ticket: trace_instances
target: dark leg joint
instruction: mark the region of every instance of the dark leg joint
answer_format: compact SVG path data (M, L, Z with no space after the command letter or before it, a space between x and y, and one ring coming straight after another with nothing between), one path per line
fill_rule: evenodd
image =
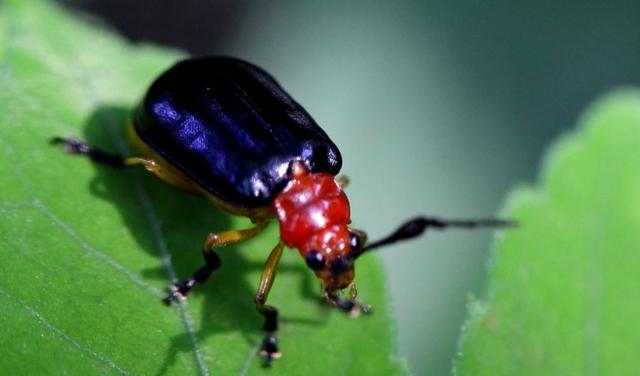
M170 305L174 301L179 299L182 300L186 300L189 294L194 287L199 284L203 284L208 279L212 272L221 266L221 261L218 255L214 252L203 251L203 256L205 259L206 265L198 269L191 278L181 283L175 283L170 286L171 291L168 296L163 299L164 304Z
M218 269L221 265L221 260L219 256L216 252L210 251L205 251L207 250L203 251L203 257L205 260L207 266L214 270Z
M265 318L264 329L265 331L270 332L274 332L278 330L278 312L275 308L271 309L265 309L268 308L266 306L264 310L262 313Z
M278 329L278 312L275 307L267 305L263 305L263 303L256 299L257 310L265 317L264 329L267 333L263 340L260 353L264 358L263 367L270 367L274 359L279 359L282 355L279 351L275 333Z

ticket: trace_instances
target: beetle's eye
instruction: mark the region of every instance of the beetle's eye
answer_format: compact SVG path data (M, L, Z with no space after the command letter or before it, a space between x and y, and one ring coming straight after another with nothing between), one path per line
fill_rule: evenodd
M309 267L314 270L318 270L323 268L325 266L325 262L324 257L322 253L314 250L312 250L307 254L306 258L306 262Z
M364 244L366 240L366 235L364 232L357 230L351 230L350 235L350 240L349 238L350 244L352 249L360 249Z
M355 234L351 233L350 236L350 244L352 248L357 249L358 249L361 244L359 238Z

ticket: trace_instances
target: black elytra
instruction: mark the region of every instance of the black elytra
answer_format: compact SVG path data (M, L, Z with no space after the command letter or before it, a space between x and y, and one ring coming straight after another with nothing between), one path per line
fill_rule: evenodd
M187 297L195 286L202 284L222 265L216 248L252 238L263 230L278 204L276 198L290 181L299 183L303 180L292 172L302 171L305 178L311 173L325 173L336 176L343 161L336 146L303 108L290 97L269 74L249 63L234 58L208 57L180 61L154 81L140 105L134 111L131 139L141 155L137 157L118 156L73 139L58 137L52 139L53 144L62 144L69 153L85 155L95 161L119 167L142 165L170 184L207 196L218 206L233 214L248 216L256 226L249 229L210 233L203 245L204 264L182 283L173 283L170 294L163 300L168 304ZM421 235L427 229L494 227L512 227L518 223L496 219L466 220L445 220L429 217L417 217L408 221L388 236L368 244L366 232L348 227L348 217L341 223L348 231L350 248L329 247L333 252L322 253L316 250L305 252L298 246L308 265L324 283L324 297L331 304L352 315L371 310L370 306L357 301L355 284L348 299L341 296L340 290L353 282L355 260L366 252ZM265 335L261 350L267 366L280 355L277 344L278 314L276 307L266 304L287 238L281 231L281 239L271 252L264 268L255 300L257 310L264 318ZM313 219L314 212L301 210L306 202L301 199L295 203L306 221ZM309 179L310 188L321 188L326 176L316 175L322 179ZM286 222L284 216L278 216L281 225ZM349 212L346 197L343 203Z
M225 57L208 57L184 60L176 64L154 81L141 104L134 113L134 127L139 137L157 153L214 196L234 206L242 208L257 208L269 205L291 179L289 167L293 160L302 162L309 171L337 174L342 166L341 155L337 147L304 109L290 97L268 73L253 65L238 59Z

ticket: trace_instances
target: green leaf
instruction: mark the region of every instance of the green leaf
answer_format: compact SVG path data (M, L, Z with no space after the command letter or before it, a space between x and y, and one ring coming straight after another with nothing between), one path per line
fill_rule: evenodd
M479 375L573 375L578 374L631 375L640 373L640 362L637 354L640 343L640 304L637 297L640 290L640 151L640 90L629 89L618 91L596 102L581 120L577 131L562 140L549 152L538 188L518 188L509 199L505 215L520 220L522 225L519 230L506 232L497 240L489 273L488 298L470 303L471 311L461 345L461 354L456 363L456 371L462 374Z
M85 158L69 156L47 143L52 136L76 136L105 149L120 152L128 151L123 132L131 110L153 78L183 54L148 46L130 46L92 21L81 20L47 1L13 1L0 2L0 188L0 321L0 368L3 374L254 374L262 372L258 351L262 337L262 317L255 312L253 300L264 261L277 240L277 225L255 239L220 251L224 266L185 303L168 308L160 302L171 280L188 277L202 262L200 248L206 233L249 226L247 219L228 216L217 210L203 198L179 193L142 169L120 170L94 164ZM269 372L273 374L405 374L406 366L394 357L393 331L381 268L373 256L358 264L358 280L362 299L375 307L374 314L354 320L322 303L318 282L295 251L286 251L269 302L281 309L280 347L284 355Z

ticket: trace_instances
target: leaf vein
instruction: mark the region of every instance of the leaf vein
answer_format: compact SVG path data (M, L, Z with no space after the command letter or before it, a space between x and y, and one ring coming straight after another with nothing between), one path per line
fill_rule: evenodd
M159 254L161 262L167 273L171 282L178 281L177 274L171 260L171 254L162 233L161 223L156 213L148 194L136 176L130 175L134 183L134 188L139 199L143 207L145 215L151 227ZM201 351L199 347L197 337L195 332L193 320L186 308L186 303L182 302L178 302L178 308L181 320L187 332L191 343L198 368L201 375L206 376L209 374ZM113 142L116 146L121 154L129 154L128 146L114 132L114 128L117 127L117 121L108 113L103 118L102 124L110 123L107 129ZM91 100L97 106L100 102L97 93L92 84L91 77L86 75L84 82ZM81 63L81 72L85 72L84 67Z
M79 342L75 339L59 329L46 319L37 310L18 299L14 297L2 288L0 286L0 294L4 295L7 299L16 303L29 313L38 323L46 328L56 336L62 339L73 346L73 347L99 361L108 367L116 371L122 375L130 375L131 373L119 366L113 361Z
M161 257L161 261L172 283L177 281L177 276L171 260L171 255L163 236L160 222L156 214L152 204L148 196L140 184L138 180L134 178L135 188L137 194L143 206L145 213L153 231L154 237ZM182 302L178 302L178 306L180 314L180 318L186 329L190 340L199 369L201 375L207 376L208 372L202 354L199 348L193 321L186 308L186 303Z
M94 248L83 240L70 226L63 221L50 210L46 206L37 196L32 195L32 202L34 207L49 219L80 246L84 251L92 255L105 263L112 268L126 276L132 282L148 291L154 297L159 298L163 296L163 293L157 288L148 284L121 264L103 253Z
M131 272L124 266L108 256L104 253L96 249L86 242L66 223L46 206L43 202L33 191L31 187L23 177L21 167L17 158L9 158L13 161L14 169L14 173L24 190L29 196L30 200L30 204L40 212L78 244L82 250L102 261L115 270L123 274L136 285L145 289L154 297L160 297L163 295L160 290L150 285L141 279L135 274ZM12 155L13 151L12 146L2 143L4 149L8 155Z
M260 338L256 343L250 350L246 357L242 368L239 373L239 376L246 376L257 355L261 345L262 341Z

